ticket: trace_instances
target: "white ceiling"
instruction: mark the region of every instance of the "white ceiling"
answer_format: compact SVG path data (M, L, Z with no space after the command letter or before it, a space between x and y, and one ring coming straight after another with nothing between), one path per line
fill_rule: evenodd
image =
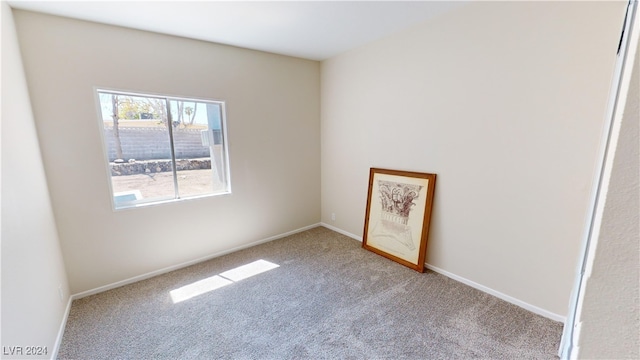
M373 41L463 5L464 1L261 1L254 2L242 1L197 1L193 2L173 1L30 1L8 0L11 7L97 22L197 39L315 60L323 60Z

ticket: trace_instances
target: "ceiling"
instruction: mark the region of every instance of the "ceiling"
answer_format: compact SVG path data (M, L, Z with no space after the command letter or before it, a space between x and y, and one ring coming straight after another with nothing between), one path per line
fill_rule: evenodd
M323 60L376 40L463 5L465 1L254 1L196 1L192 2L172 1L31 1L9 0L10 7L79 19L225 44L314 60Z

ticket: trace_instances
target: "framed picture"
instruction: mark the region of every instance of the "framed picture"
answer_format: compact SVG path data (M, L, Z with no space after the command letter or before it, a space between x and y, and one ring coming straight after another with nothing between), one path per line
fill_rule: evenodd
M364 231L362 246L366 249L395 261L420 272L424 271L428 234L433 202L436 174L370 168L369 183Z

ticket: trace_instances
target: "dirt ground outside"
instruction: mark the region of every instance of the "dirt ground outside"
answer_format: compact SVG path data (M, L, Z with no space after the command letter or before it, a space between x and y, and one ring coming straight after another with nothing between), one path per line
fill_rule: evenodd
M155 173L121 176L112 176L112 184L114 193L137 190L141 192L141 194L144 199L175 196L173 175L172 172ZM186 170L177 172L179 194L181 198L186 197L209 194L213 192L221 191L225 188L220 181L214 179L214 174L211 169L204 169L200 170Z

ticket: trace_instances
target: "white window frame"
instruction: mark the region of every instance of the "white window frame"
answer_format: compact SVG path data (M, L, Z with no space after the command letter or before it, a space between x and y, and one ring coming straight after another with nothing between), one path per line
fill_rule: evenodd
M224 100L189 97L134 91L110 88L108 87L94 87L93 91L94 95L98 118L97 124L98 124L109 187L109 194L111 201L113 211L119 211L163 204L213 197L228 195L232 194L231 187L231 180L228 145L226 106L226 102ZM215 103L220 106L220 121L223 151L222 158L222 165L225 187L222 191L183 197L179 196L177 177L176 162L172 126L167 127L170 139L171 157L173 171L174 191L176 195L172 198L167 197L147 199L138 199L125 205L120 205L116 204L115 195L113 187L107 140L105 135L101 101L100 100L100 92L129 96L145 97L165 99L167 104L167 113L169 125L172 123L170 101L183 101L194 102ZM139 191L136 197L139 198Z

